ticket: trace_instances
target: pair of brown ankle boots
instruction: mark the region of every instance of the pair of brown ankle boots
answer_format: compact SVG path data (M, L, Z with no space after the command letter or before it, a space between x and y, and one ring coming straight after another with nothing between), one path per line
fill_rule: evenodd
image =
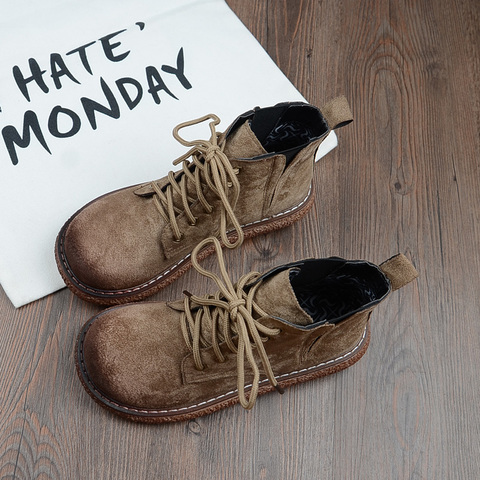
M257 108L238 117L224 133L217 133L218 117L210 115L177 126L173 132L176 139L191 150L173 163L182 167L159 180L118 190L96 199L74 214L59 232L55 251L59 270L68 287L82 299L105 305L116 305L91 318L81 330L76 347L77 372L88 393L102 406L130 420L155 423L192 419L239 402L247 409L252 407L258 395L342 370L359 360L368 347L370 313L391 292L413 280L418 273L402 253L377 266L364 261L349 261L339 258L309 259L282 265L262 274L251 271L233 283L225 268L221 247L238 248L246 238L287 226L305 215L313 203L312 181L317 150L331 131L353 121L346 98L338 97L321 109L301 102L283 103L268 108ZM185 291L183 301L131 303L146 298L180 277L191 266L217 284L218 292L200 297ZM182 128L208 121L210 139L187 141L179 133ZM198 262L214 252L218 256L219 274L205 271Z

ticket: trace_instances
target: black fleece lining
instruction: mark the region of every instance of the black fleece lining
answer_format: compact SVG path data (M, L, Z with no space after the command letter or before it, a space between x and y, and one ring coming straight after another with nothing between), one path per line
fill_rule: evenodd
M324 323L337 323L356 312L372 304L379 302L389 291L389 283L385 276L377 267L366 262L348 262L338 259L336 265L314 267L313 265L291 272L290 280L300 306L312 317L316 325ZM327 271L334 267L333 271Z
M306 144L314 138L314 134L309 126L296 121L293 121L285 123L281 123L274 128L268 135L263 143L263 147L269 152L273 152L285 150L288 150L297 146Z
M313 140L322 136L328 131L328 127L323 117L318 109L307 104L290 104L280 106L262 109L256 112L251 121L251 126L252 130L262 144L266 151L270 153L281 152L297 147L301 147Z

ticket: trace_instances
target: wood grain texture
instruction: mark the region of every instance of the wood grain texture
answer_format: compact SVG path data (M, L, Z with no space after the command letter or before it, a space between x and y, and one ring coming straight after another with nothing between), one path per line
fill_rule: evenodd
M0 479L308 479L480 479L480 428L478 363L480 359L480 191L480 6L477 0L392 1L231 0L227 2L307 100L319 106L342 92L350 100L356 121L339 132L339 147L317 164L315 175L316 204L303 220L289 228L247 241L240 251L226 253L227 266L235 277L247 270L265 270L274 265L305 257L338 255L380 262L399 251L411 257L421 275L418 281L393 295L373 313L371 346L360 363L336 375L288 389L283 396L272 394L262 397L250 413L238 406L186 423L156 426L137 425L116 418L96 406L84 392L74 372L73 348L79 327L100 309L83 302L65 290L16 310L0 289ZM180 297L183 289L203 293L212 287L190 271L179 281L155 297L166 301ZM214 258L207 258L205 268L215 268Z

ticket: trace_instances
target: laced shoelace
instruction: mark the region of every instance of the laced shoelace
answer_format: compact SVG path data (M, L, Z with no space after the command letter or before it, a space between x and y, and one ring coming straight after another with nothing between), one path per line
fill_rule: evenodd
M212 347L218 362L224 362L225 358L219 345L224 342L229 350L237 355L237 385L240 404L247 409L252 408L258 395L260 372L253 353L253 347L257 350L265 373L270 383L282 394L284 390L278 385L263 344L268 337L278 335L280 330L264 326L260 321L263 317L268 317L267 313L254 302L255 293L261 282L254 284L245 291L245 286L259 278L259 273L251 272L241 277L235 285L231 281L226 270L220 243L216 238L210 237L199 243L192 252L192 264L199 273L213 280L220 289L215 294L202 297L193 295L185 290L184 309L180 322L185 342L193 354L195 366L198 370L204 370L201 348ZM222 278L217 275L202 268L198 263L197 256L201 249L210 243L214 245ZM246 360L254 372L252 385L248 398L246 393L245 366ZM208 337L204 333L204 324L208 325L209 332Z
M225 140L222 134L216 132L215 127L221 120L215 115L209 114L197 119L179 124L174 128L173 135L176 140L183 145L192 148L185 154L174 161L174 166L182 162L182 173L176 175L171 170L168 174L168 183L166 187L160 188L157 182L150 183L155 192L154 202L162 217L171 225L175 241L180 242L183 236L177 221L177 216L184 211L191 226L195 225L197 220L191 209L192 204L198 199L205 211L209 213L213 212L213 207L207 200L203 192L204 184L219 197L221 202L220 221L220 236L224 245L229 248L235 248L243 242L243 232L232 206L236 205L240 192L240 186L237 176L238 170L233 167L224 152ZM187 141L178 134L181 129L201 123L211 119L209 124L211 135L210 140L197 140ZM227 235L229 221L237 235L236 240L231 243ZM191 182L195 187L196 197L189 196L187 189L187 182ZM181 197L182 208L174 204L174 191ZM228 192L231 188L232 194L232 202L228 198ZM186 160L191 157L191 161Z

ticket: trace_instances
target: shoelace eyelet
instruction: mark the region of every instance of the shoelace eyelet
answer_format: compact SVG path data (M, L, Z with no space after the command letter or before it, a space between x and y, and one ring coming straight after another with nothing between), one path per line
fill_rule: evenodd
M178 238L174 238L173 240L175 243L179 243L184 239L184 235L183 232L180 236L180 238L176 239Z

